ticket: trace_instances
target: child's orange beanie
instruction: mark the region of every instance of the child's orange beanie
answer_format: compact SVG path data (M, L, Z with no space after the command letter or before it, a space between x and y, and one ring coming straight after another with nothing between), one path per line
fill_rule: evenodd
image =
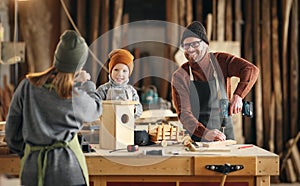
M131 75L134 66L133 62L134 56L128 51L124 49L116 49L112 51L108 55L110 59L109 66L109 72L110 74L113 68L116 64L121 63L127 65L129 69L129 74Z

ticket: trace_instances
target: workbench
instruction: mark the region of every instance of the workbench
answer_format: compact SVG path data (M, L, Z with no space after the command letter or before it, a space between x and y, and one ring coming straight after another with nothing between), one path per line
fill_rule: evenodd
M226 147L228 151L219 152L217 151L209 151L203 150L195 152L186 151L184 146L176 144L163 147L158 145L147 147L139 147L138 151L132 152L127 152L127 150L121 150L109 153L109 150L98 149L94 152L85 154L89 172L91 186L153 186L197 186L219 186L222 180L225 181L225 186L270 186L270 176L275 175L279 175L279 156L275 154L253 145L237 144ZM0 174L15 175L19 175L19 158L15 155L0 155ZM222 168L224 170L229 167L230 172L224 173L215 171L216 167ZM239 148L242 146L248 148ZM163 152L161 154L155 152Z

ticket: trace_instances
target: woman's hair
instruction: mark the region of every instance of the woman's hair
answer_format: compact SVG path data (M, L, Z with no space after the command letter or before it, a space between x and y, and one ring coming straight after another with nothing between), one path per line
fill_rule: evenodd
M27 74L26 77L33 85L39 87L43 86L48 87L50 91L54 89L60 97L65 98L71 98L72 96L72 92L74 81L74 73L68 73L60 72L53 66L48 69L42 72L34 73Z

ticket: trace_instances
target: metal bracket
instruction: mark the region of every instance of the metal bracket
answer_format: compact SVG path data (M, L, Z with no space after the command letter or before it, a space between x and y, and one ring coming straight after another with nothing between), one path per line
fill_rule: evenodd
M223 165L206 165L205 168L209 170L216 171L214 172L219 172L227 175L228 173L241 170L245 167L242 165L231 165L227 163Z

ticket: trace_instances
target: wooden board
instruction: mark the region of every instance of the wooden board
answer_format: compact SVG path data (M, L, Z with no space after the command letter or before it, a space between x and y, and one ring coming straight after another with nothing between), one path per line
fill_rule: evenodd
M292 161L293 160L289 159L288 158L286 167L285 171L286 169L286 174L287 180L288 182L293 183L297 181L295 170L294 170Z
M272 82L274 87L275 105L275 118L276 128L273 123L272 126L275 130L276 138L274 142L274 143L276 147L275 148L280 152L283 146L283 136L282 134L283 128L282 124L283 120L282 99L282 91L281 86L282 88L281 79L282 79L281 74L279 48L279 42L278 40L279 36L278 32L272 32ZM272 3L272 30L278 30L279 26L279 21L277 16L278 12L277 7L275 3Z
M224 147L230 145L237 144L237 141L233 140L224 140L226 141L222 141L206 142L201 142L203 146L203 147L207 147L211 148L216 147Z
M296 176L298 181L300 181L300 161L299 156L300 158L299 151L297 145L293 145L292 147L293 141L293 139L291 139L290 141L289 139L289 143L291 150L291 158L292 164L294 168Z

